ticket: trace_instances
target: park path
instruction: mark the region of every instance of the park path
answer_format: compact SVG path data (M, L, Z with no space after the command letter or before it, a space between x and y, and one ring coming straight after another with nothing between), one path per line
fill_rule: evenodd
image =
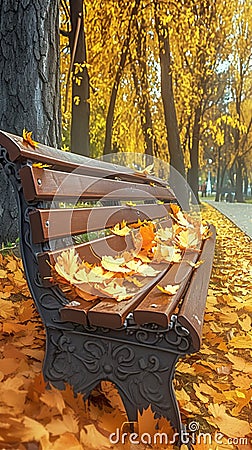
M246 203L236 203L216 202L213 200L208 200L206 197L205 201L223 214L229 219L252 239L252 204Z

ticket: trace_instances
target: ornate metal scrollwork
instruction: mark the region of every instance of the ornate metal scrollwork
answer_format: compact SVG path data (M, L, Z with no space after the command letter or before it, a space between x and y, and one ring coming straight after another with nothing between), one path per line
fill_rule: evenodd
M86 335L81 339L80 333L50 329L50 334L48 354L45 370L45 377L58 387L62 387L66 381L74 387L75 392L82 392L86 398L100 380L110 380L115 384L124 399L141 411L150 405L157 415L169 418L178 427L177 418L176 402L172 388L172 383L174 368L178 355L174 353L168 353L167 350L146 345L142 347L136 340L135 345L131 345L126 341L113 340L109 334L106 338L101 339L95 334Z

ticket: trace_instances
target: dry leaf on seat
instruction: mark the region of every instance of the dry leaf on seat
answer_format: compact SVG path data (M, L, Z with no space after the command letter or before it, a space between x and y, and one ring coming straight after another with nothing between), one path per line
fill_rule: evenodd
M180 285L169 285L169 284L164 287L163 287L159 285L157 285L157 287L161 292L166 294L168 295L172 295L176 294L177 290L178 292L179 286Z

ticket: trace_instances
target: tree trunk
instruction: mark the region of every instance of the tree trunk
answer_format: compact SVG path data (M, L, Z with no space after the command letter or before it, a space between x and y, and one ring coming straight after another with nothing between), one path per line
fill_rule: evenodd
M218 147L217 167L217 177L216 190L215 201L218 202L219 202L220 198L220 166L221 161L220 157L221 153L221 147Z
M149 90L148 75L146 59L146 42L147 28L143 17L140 26L135 18L134 24L136 29L137 37L136 49L137 57L135 62L131 57L131 65L134 84L140 112L140 117L142 130L145 142L145 155L157 156L158 152L158 146L153 127L149 95Z
M141 85L141 89L139 85L142 81L138 79L133 62L131 66L132 68L132 73L136 94L137 99L140 111L140 116L142 131L144 136L145 146L145 154L152 156L157 154L157 144L154 133L150 107L148 98L146 92L148 91L143 90Z
M158 6L155 2L155 26L159 43L159 54L161 73L161 93L164 111L165 122L167 133L167 140L170 159L170 169L169 182L177 197L183 209L189 209L188 198L188 188L185 176L185 168L183 152L181 146L174 98L172 80L172 74L171 57L169 35L169 31L167 26L162 24L158 12Z
M119 65L115 77L114 83L112 88L109 106L108 109L106 121L106 127L105 140L103 154L106 155L112 153L112 133L116 100L118 90L122 75L125 65L129 49L131 34L131 25L133 20L137 13L140 2L140 0L136 0L134 5L132 9L131 15L129 21L127 32L123 45Z
M194 196L192 199L192 203L199 203L198 188L198 181L199 159L199 141L200 127L201 109L201 105L196 108L193 127L192 146L190 150L190 160L191 166L189 170L189 176L188 180Z
M72 109L71 132L71 151L74 153L86 156L90 156L89 120L90 122L90 103L89 105L90 92L89 77L86 65L87 57L83 15L83 0L70 0L71 31L69 38L71 53L71 61L73 71L72 94Z
M35 140L54 146L59 146L61 133L60 118L59 71L59 44L58 21L59 8L57 0L45 0L41 2L34 0L20 0L16 2L9 0L0 0L1 19L0 24L0 69L1 91L0 124L1 129L21 136L23 128L33 131L33 136ZM18 235L17 226L17 213L15 200L8 182L3 172L0 172L0 242L14 241Z
M243 193L243 186L242 167L242 159L239 157L237 157L236 166L236 187L235 198L237 202L244 202Z
M171 166L175 169L185 178L185 173L184 156L181 148L175 105L172 82L172 74L171 59L168 27L164 27L161 22L157 12L155 13L155 25L159 43L159 54L161 70L161 92L164 110L165 122L167 133L167 139Z

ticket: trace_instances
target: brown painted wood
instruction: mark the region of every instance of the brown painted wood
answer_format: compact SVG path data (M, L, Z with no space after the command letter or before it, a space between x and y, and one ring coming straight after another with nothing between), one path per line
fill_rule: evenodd
M199 350L201 345L203 323L208 287L211 274L215 246L216 234L215 228L211 224L210 229L212 232L212 236L208 239L205 242L202 250L201 259L205 261L194 273L179 312L178 317L179 322L189 330L192 338L192 341L195 352Z
M174 199L169 189L162 187L157 187L139 183L132 183L115 180L85 176L77 174L70 174L63 172L26 166L20 170L20 175L23 187L25 197L27 201L44 200L48 201L55 200L74 201L94 199L119 200L151 200L155 199L169 201Z
M77 245L73 244L76 251L82 260L83 259L91 264L99 264L102 256L105 255L110 256L114 256L126 250L129 251L135 248L135 246L131 235L123 236L112 235L103 237L92 240L92 241ZM52 284L49 280L51 277L51 271L50 266L54 266L58 256L64 251L68 250L71 246L65 247L64 242L62 244L62 248L55 250L48 251L38 254L37 256L40 274L44 285L48 287ZM171 227L171 219L166 219L160 222L160 226L164 227Z
M113 256L126 250L134 249L134 244L130 235L123 237L115 235L110 235L112 236L103 237L96 239L92 241L77 245L73 244L75 251L79 254L80 258L86 261L91 264L99 264L101 259L101 255ZM57 260L57 257L64 251L72 247L66 247L58 250L49 251L41 253L37 255L39 269L44 286L51 286L52 283L49 281L51 278L51 270L50 266L54 266Z
M168 186L168 183L152 175L142 175L135 172L131 169L117 164L112 164L102 161L93 159L56 149L43 145L39 143L37 147L33 149L30 145L23 143L23 138L6 132L0 131L0 144L7 149L11 161L15 161L19 159L23 161L28 160L32 162L39 162L51 165L55 169L70 172L80 173L91 176L105 177L143 183L148 183L153 182L160 186ZM175 201L175 197L173 193L173 197Z
M199 252L189 249L184 254L181 262L172 264L169 270L158 285L164 287L167 285L180 285L178 291L172 296L163 293L155 286L134 311L134 318L137 324L154 323L166 328L168 327L171 317L183 295L192 274L193 270L188 261L195 263L199 257Z
M60 309L60 314L62 322L68 321L71 322L78 323L83 325L87 325L88 321L87 317L89 309L91 309L97 302L98 301L92 302L90 302L86 301L79 297L78 297L74 300L80 304L75 306L71 302L67 305L64 307Z
M136 306L140 303L154 285L159 282L165 274L169 268L168 264L159 264L159 268L161 269L160 273L154 277L146 279L147 282L145 286L140 288L137 294L130 299L119 302L113 299L104 299L88 311L88 320L91 325L106 327L113 329L117 329L122 326L128 314L133 311Z
M144 219L151 220L161 218L170 212L170 208L169 204L164 204L148 205L140 204L135 206L116 206L70 209L39 209L30 213L29 216L31 226L33 242L37 243L70 235L75 235L87 232L110 228L125 220L130 224Z

